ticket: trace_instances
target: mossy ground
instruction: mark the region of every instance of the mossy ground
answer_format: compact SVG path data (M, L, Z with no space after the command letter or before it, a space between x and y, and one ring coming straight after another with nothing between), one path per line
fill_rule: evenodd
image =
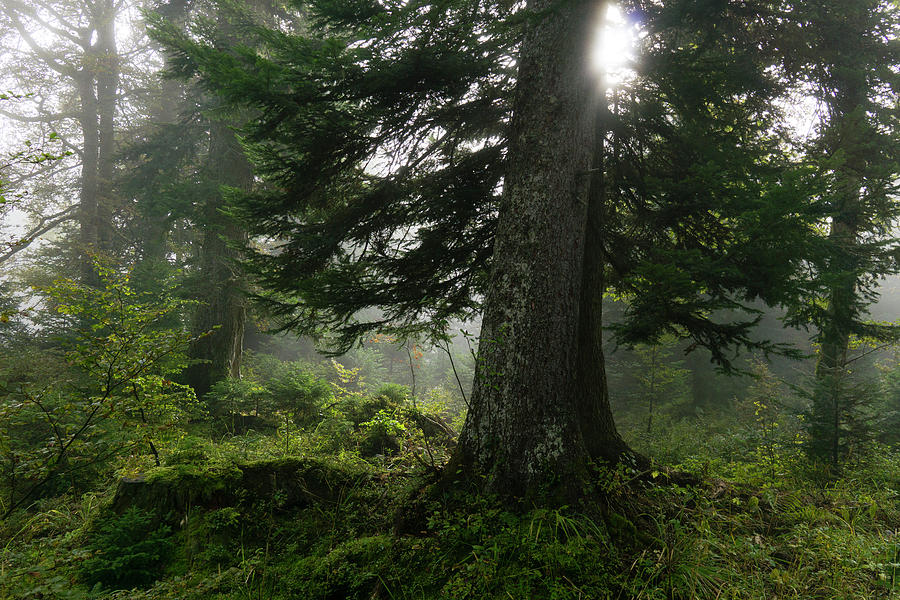
M500 500L436 480L453 444L440 411L425 414L382 395L349 394L341 387L339 399L310 424L278 427L223 436L214 421L196 423L179 439L160 447L163 465L155 468L149 456L136 454L120 462L116 476L103 480L91 493L48 497L0 523L0 598L52 599L307 600L554 599L872 599L900 597L900 452L875 445L835 473L809 464L792 429L773 442L740 425L711 418L666 420L652 437L623 420L633 446L673 469L595 468L580 497L566 505ZM153 558L152 568L135 568L144 553ZM142 582L138 589L113 589L120 582Z
M817 483L787 474L779 483L720 479L709 473L699 486L675 485L664 472L644 473L599 469L593 486L578 505L558 507L518 506L461 492L435 492L411 469L378 468L355 458L295 459L250 464L256 479L268 468L273 473L291 469L311 483L332 481L331 494L315 494L302 502L287 502L288 494L276 485L263 494L235 486L234 470L209 469L203 477L228 479L228 503L193 504L165 517L172 525L171 550L155 584L137 590L89 590L81 574L85 560L104 553L91 545L100 524L117 518L111 510L113 493L50 499L8 521L4 526L0 594L9 598L71 598L290 599L631 598L890 598L899 591L900 519L894 464L886 454L878 464ZM146 476L149 482L173 479L173 467ZM195 485L216 486L193 473Z

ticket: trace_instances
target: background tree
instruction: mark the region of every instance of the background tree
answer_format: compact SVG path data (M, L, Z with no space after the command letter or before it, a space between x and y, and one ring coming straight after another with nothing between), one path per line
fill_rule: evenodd
M191 318L196 339L190 351L193 363L186 372L187 380L202 397L219 380L239 377L247 315L243 269L238 265L239 250L248 240L245 228L229 215L231 201L228 195L249 191L254 178L251 167L233 130L246 118L192 84L173 77L162 80L169 93L161 106L167 125L159 128L145 142L135 145L130 152L136 157L150 157L150 161L139 159L142 178L129 178L130 185L142 200L145 220L155 224L152 246L147 253L147 267L160 263L159 256L165 245L167 229L179 218L187 220L198 232L191 241L187 265L186 293L200 302ZM260 2L241 7L201 3L168 2L160 5L159 15L178 29L191 20L205 24L217 48L234 45L240 27L273 20L276 8L272 3ZM159 151L169 143L178 151L169 153ZM180 106L171 102L172 96L186 99ZM173 169L181 174L174 182L168 175ZM141 186L141 179L152 182L151 186Z
M196 102L190 96L190 87L180 80L162 78L155 68L148 81L148 88L155 88L147 95L144 107L146 118L135 124L123 146L120 156L124 167L116 183L122 194L134 207L128 225L135 250L135 267L131 277L137 289L150 290L155 288L157 281L167 279L186 266L192 238L187 232L194 205L200 203L200 196L210 190L202 189L197 162L204 137ZM185 0L156 3L153 8L180 26L188 17L190 3ZM162 49L157 47L164 60Z
M244 340L244 328L247 317L243 273L237 262L238 252L237 246L246 242L246 231L223 212L226 205L224 186L247 189L252 181L251 169L234 134L226 122L212 121L209 132L209 152L205 166L211 181L218 183L220 189L214 190L206 200L199 221L203 226L203 233L199 241L195 289L199 289L201 302L193 316L193 328L196 338L189 355L196 361L187 371L188 382L201 396L208 392L214 382L228 378L239 378Z
M639 346L635 348L637 359L634 372L638 387L634 395L634 401L647 405L646 418L646 432L648 436L652 435L654 416L658 416L658 411L666 405L670 406L684 398L687 370L682 367L683 363L673 359L672 347L661 344L649 346Z
M4 116L25 123L49 124L66 146L81 160L81 172L77 182L78 208L70 213L60 213L53 221L62 223L61 217L77 212L79 231L78 244L83 278L96 277L89 256L90 252L109 252L114 248L113 214L118 208L113 191L114 160L117 113L121 110L121 68L115 20L131 5L115 3L111 0L95 0L78 4L49 2L26 3L15 0L3 4L3 13L27 50L14 49L14 54L34 63L32 70L18 70L21 75L39 73L38 82L50 73L49 85L64 85L74 94L74 103L52 102L52 96L41 93L32 113L3 111ZM37 82L27 79L20 88L27 91Z
M811 275L806 302L792 313L793 322L813 325L820 351L816 370L817 386L809 425L811 454L836 466L845 450L852 398L840 389L849 389L848 365L855 360L851 351L851 340L866 338L882 341L896 338L896 329L867 320L868 308L879 296L878 281L898 271L896 257L897 241L893 231L898 215L898 128L897 88L900 76L892 66L898 63L897 33L900 28L900 12L895 4L869 0L849 2L823 2L791 12L795 46L791 48L794 67L804 74L802 81L820 105L821 117L816 135L807 147L807 157L822 176L818 199L822 208L822 230L828 232L818 251L807 254Z
M482 288L491 237L485 226L493 223L502 171L500 161L511 76L510 34L495 21L496 14L471 13L466 6L435 7L418 16L412 7L387 11L371 6L380 18L368 20L366 10L355 16L323 4L321 19L329 21L330 29L298 34L252 29L243 37L247 45L226 51L209 35L201 45L159 22L157 36L171 46L181 73L192 76L199 64L212 70L201 81L230 101L260 112L249 125L245 140L259 172L271 185L245 199L237 210L255 235L290 241L276 252L251 247L250 269L264 281L263 301L298 332L319 335L324 324L339 335L333 345L338 352L349 349L364 332L380 328L406 335L419 330L443 331L438 324L457 314L472 314L478 305L470 293ZM449 29L442 40L422 38L398 45L395 37L417 25L436 29L444 18L461 24ZM481 44L486 56L474 56L466 50L479 42L476 34L461 22L470 16L504 39L489 38ZM371 306L382 311L367 311L368 321L359 320L359 310ZM227 71L244 76L226 81L216 75ZM372 45L353 47L352 41L374 39ZM390 280L405 281L405 286L384 285ZM249 47L252 43L265 50L265 57Z
M35 170L42 170L47 166L71 155L72 150L59 150L58 136L51 132L48 136L48 146L37 147L29 140L24 140L21 149L8 152L0 158L0 221L9 221L17 211L22 210L26 205L27 190L17 189L16 184L7 179L9 173L18 167L28 166ZM10 260L20 251L28 246L33 240L72 217L73 209L69 208L55 214L41 215L36 223L30 226L24 231L11 231L0 238L0 265ZM8 107L25 96L12 93L0 93L0 106Z
M628 299L622 323L616 328L618 342L634 343L671 334L710 349L714 363L727 364L737 348L725 341L776 352L786 346L751 334L762 317L761 307L790 303L802 290L790 280L809 251L817 213L802 169L794 164L776 101L785 85L771 74L779 66L777 15L765 2L713 10L690 1L645 8L647 27L635 81L612 92L608 139L604 258L612 268L611 289Z

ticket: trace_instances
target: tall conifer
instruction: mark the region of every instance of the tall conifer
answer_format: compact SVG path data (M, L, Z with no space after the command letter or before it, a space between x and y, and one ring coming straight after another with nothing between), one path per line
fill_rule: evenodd
M818 251L809 255L806 302L797 306L792 315L793 321L814 326L819 349L810 425L812 455L836 465L847 450L856 399L847 380L852 360L851 339L889 340L897 338L896 328L870 321L867 308L878 298L878 281L898 271L896 225L900 212L900 152L900 106L897 101L900 90L900 48L897 37L900 32L900 9L896 4L879 0L827 1L797 5L788 15L796 46L787 49L801 85L818 102L820 115L817 132L806 148L807 159L817 170L820 188L817 200L821 207L823 236Z
M769 131L776 115L767 104L775 92L767 73L764 6L674 3L645 12L649 61L634 83L634 101L627 112L594 91L586 59L597 8L583 3L534 2L527 7L460 0L442 3L315 2L310 8L311 29L302 33L250 27L243 30L246 44L223 50L203 41L210 31L197 27L190 38L158 21L157 34L176 54L175 68L234 103L257 111L243 138L267 189L248 196L236 211L256 234L274 243L274 250L250 250L249 265L263 287L262 299L294 329L313 334L327 326L335 351L345 350L370 329L441 335L449 318L476 314L486 304L477 387L455 465L488 473L487 486L513 493L528 491L553 472L575 486L589 459L618 460L627 449L616 433L608 408L600 347L598 304L608 262L614 266L616 287L639 295L623 340L651 339L668 330L715 349L720 362L729 359L722 347L735 342L772 349L748 335L755 316L736 322L715 322L715 309L745 309L757 297L781 302L786 292L776 275L764 277L780 237L796 231L801 241L808 229L796 205L793 188L778 175L778 141ZM368 321L357 318L366 307L378 307L381 316ZM595 128L601 108L613 115Z

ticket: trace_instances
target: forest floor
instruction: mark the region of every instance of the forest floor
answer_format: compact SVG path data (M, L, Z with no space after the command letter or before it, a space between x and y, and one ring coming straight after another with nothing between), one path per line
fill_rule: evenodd
M358 451L296 452L285 446L276 458L277 436L249 432L217 444L198 436L187 437L162 466L137 473L124 466L119 479L91 492L47 498L7 519L0 531L0 595L5 598L327 599L534 598L573 599L780 598L891 598L900 590L900 497L897 492L898 459L888 452L838 477L817 477L794 464L695 462L703 483L695 486L674 485L664 470L647 473L598 469L593 487L576 507L509 506L487 497L429 492L424 466L437 449L407 448L392 456L378 454L365 458Z

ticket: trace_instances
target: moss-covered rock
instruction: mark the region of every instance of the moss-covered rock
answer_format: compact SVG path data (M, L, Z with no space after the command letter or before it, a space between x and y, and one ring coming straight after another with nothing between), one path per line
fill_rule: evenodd
M135 477L124 477L120 480L112 505L112 510L120 515L132 506L154 512L171 520L185 514L192 508L213 509L261 500L272 501L277 508L289 508L321 502L329 503L337 501L350 488L354 487L369 476L365 471L345 465L338 466L322 460L302 458L289 458L231 465L226 467L199 467L195 465L177 465L158 468Z

